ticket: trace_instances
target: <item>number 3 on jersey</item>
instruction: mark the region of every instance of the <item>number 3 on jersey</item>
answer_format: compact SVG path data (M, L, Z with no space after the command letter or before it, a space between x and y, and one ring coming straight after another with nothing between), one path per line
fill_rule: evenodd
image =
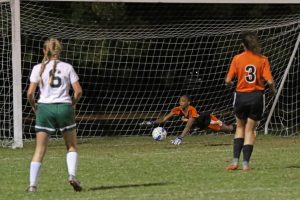
M61 78L58 76L54 76L53 79L53 84L49 85L53 88L57 88L61 86L62 82ZM51 76L52 70L50 70L49 74L49 78Z
M255 82L256 80L256 67L253 65L247 65L245 68L245 70L247 74L245 77L246 82L251 83Z

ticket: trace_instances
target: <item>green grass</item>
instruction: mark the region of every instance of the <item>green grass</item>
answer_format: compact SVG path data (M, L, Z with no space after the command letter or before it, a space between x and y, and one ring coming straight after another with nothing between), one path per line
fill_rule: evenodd
M177 147L170 144L171 137L161 142L155 142L149 137L120 137L95 139L81 142L79 146L79 159L78 178L82 183L84 191L76 194L67 183L67 175L65 161L65 148L62 141L51 141L41 171L39 182L38 192L33 194L25 192L28 182L29 163L34 149L34 142L26 143L24 148L15 150L0 148L0 168L1 172L0 181L0 199L61 199L65 200L86 199L99 199L138 200L145 199L149 200L210 199L231 199L269 199L300 199L300 137L289 137L259 136L256 143L251 161L252 171L246 172L239 170L231 172L226 171L225 168L232 156L232 135L209 135L207 136L192 136L185 138L184 143Z

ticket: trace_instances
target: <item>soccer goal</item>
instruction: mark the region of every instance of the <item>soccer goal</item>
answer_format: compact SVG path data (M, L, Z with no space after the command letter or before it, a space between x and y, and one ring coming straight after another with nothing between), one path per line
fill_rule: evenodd
M120 2L106 3L98 1L79 2L75 13L70 1L21 1L20 6L14 1L1 1L0 2L0 43L2 47L0 51L1 66L0 87L0 120L0 139L3 145L13 144L17 147L21 147L24 140L34 138L34 115L26 98L26 93L29 83L29 75L33 66L42 61L42 45L45 38L53 36L61 40L64 49L61 59L72 64L79 75L84 94L75 111L79 137L86 138L105 136L117 136L150 135L152 129L139 127L138 122L157 118L167 113L178 104L178 100L181 95L190 95L194 106L200 111L211 111L228 124L234 122L232 103L233 88L225 88L224 80L232 57L243 50L239 38L241 31L246 30L256 31L262 40L263 53L269 57L278 92L276 97L272 97L267 87L266 94L266 108L265 115L258 129L270 134L287 135L299 133L299 112L300 54L299 49L300 13L253 16L218 16L211 13L201 14L198 9L203 13L210 5L201 6L192 2L178 3L178 1L171 1L163 3L128 3ZM175 118L163 125L170 134L177 134L182 128L180 119ZM89 8L90 13L84 13L80 8ZM94 11L96 18L89 17ZM89 16L83 19L79 17L85 15ZM195 130L194 134L203 134ZM60 137L59 132L56 137Z

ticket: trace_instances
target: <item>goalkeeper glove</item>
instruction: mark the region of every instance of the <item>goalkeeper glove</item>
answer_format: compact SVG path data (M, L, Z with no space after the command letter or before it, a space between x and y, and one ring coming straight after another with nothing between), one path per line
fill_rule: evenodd
M171 140L171 143L175 145L180 145L182 143L183 137L178 136L178 137L175 138L175 140Z
M155 123L155 121L144 121L140 123L139 122L139 126L153 126Z

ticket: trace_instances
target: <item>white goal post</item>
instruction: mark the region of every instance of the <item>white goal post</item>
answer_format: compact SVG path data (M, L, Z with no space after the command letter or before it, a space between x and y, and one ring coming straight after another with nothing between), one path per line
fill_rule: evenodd
M22 114L19 112L22 111L22 85L21 80L22 82L21 65L21 31L20 8L20 0L11 0L12 25L12 51L13 85L13 124L14 128L13 129L14 137L13 141L12 148L23 148L22 134L23 136L22 123L23 125L22 118Z
M14 148L23 148L23 142L22 137L23 133L22 122L22 95L21 82L22 78L21 71L21 39L20 16L20 0L0 0L0 5L5 4L8 6L1 7L2 12L10 7L10 14L4 13L6 16L0 19L2 20L6 19L11 21L11 30L9 30L9 27L3 28L3 25L9 25L9 21L1 23L2 27L1 36L6 38L10 31L11 33L11 53L7 54L11 55L11 59L7 58L1 58L2 64L3 69L4 67L3 63L8 60L4 60L6 59L11 60L12 80L12 93L8 94L5 94L7 90L5 81L1 80L2 85L1 89L6 88L1 91L1 95L12 95L12 111L11 109L12 116L5 117L1 117L1 121L2 121L0 134L1 136L2 145L6 146L8 145ZM1 102L4 107L10 103L6 101L8 98L2 98ZM3 73L3 76L9 78L9 73ZM5 48L6 46L4 40L1 47ZM0 110L5 113L5 107ZM7 119L12 121L7 123ZM0 55L5 57L4 53ZM13 126L9 128L5 126ZM4 52L4 50L1 51Z
M255 19L207 19L185 20L163 24L138 24L110 26L102 26L98 24L79 24L61 19L54 10L43 3L52 2L64 2L105 3L109 2L120 3L136 3L191 4L272 4L283 3L276 0L241 0L125 0L0 0L0 19L2 24L0 42L4 49L0 55L2 65L12 70L0 69L2 74L8 73L9 81L5 76L0 77L1 87L0 102L4 102L2 108L5 112L0 116L1 122L0 140L3 146L11 146L15 148L22 148L24 140L33 138L34 117L26 98L26 91L28 84L28 76L33 65L41 61L41 44L46 37L55 36L62 40L64 50L63 59L73 64L75 69L78 73L86 92L78 107L76 118L79 125L78 130L81 138L109 135L149 135L150 130L146 128L141 128L137 126L138 121L153 119L169 112L172 107L178 104L178 97L183 94L191 95L195 105L206 111L211 111L228 123L234 122L231 105L232 101L231 91L224 87L224 79L231 57L242 50L240 45L239 36L241 30L252 30L258 32L262 40L264 51L270 59L278 90L277 98L272 98L267 88L267 115L259 128L267 133L286 135L299 133L298 106L300 99L294 92L298 92L299 69L299 49L300 13L295 15L276 15L272 17L259 17ZM166 124L174 135L179 126L176 120ZM300 2L293 0L286 0L284 4L296 4ZM187 87L182 87L182 82ZM48 29L50 23L52 29Z

